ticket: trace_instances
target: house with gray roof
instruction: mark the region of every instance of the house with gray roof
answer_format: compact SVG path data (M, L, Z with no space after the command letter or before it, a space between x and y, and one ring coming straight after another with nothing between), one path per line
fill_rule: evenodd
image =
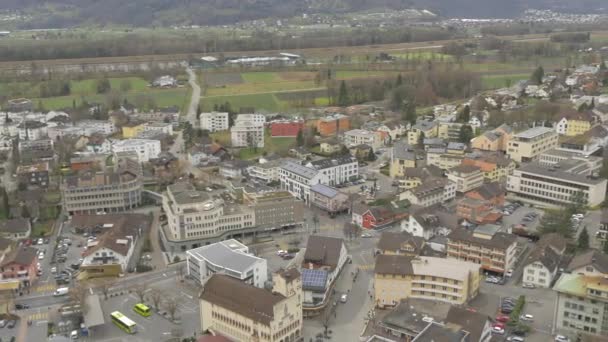
M203 286L212 275L217 273L227 275L259 288L263 288L268 279L267 270L267 260L250 254L248 247L234 239L230 239L186 251L187 274L198 283Z
M345 211L349 209L349 199L348 195L334 188L327 185L321 184L316 184L311 187L310 191L311 197L311 204L333 214L338 212Z

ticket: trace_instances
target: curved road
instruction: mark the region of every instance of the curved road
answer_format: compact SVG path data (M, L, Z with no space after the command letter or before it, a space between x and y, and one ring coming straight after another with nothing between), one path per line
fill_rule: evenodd
M189 76L188 81L192 89L192 94L190 103L187 114L187 120L191 123L193 127L197 127L197 119L196 115L198 106L200 101L200 96L201 90L198 84L196 79L196 75L192 69L188 67L186 70Z

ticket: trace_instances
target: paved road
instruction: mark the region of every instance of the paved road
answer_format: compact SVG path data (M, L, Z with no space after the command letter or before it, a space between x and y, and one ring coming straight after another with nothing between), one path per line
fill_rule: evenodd
M187 120L191 123L193 127L197 127L197 118L196 116L198 107L200 100L200 96L201 90L198 84L196 79L196 75L192 69L188 68L186 70L189 76L188 81L192 89L192 94L189 107L188 106Z

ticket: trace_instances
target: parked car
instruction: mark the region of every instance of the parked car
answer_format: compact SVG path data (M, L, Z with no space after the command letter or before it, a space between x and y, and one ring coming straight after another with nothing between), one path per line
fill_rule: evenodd
M506 315L498 315L495 320L498 322L506 323L507 322L510 320L510 317Z
M346 303L348 298L347 294L342 294L340 300L342 303Z
M14 328L16 324L16 321L14 320L9 320L7 324L7 327L10 329Z
M534 319L533 315L529 314L525 314L520 316L520 320L525 321L533 321Z
M512 277L513 275L513 271L514 273L513 269L509 269L505 274L505 277Z
M18 310L28 309L29 307L29 305L25 304L15 304L15 309Z
M6 320L0 320L0 328L4 328L6 326L7 322Z
M557 335L555 338L555 342L570 342L570 339L567 337L563 335Z
M514 342L525 342L525 339L523 337L517 336L509 336L507 339L507 341Z
M506 331L502 328L498 327L492 327L492 333L495 334L503 335L505 332Z
M533 284L527 283L523 283L522 286L524 288L530 289L534 289L535 287L535 285Z

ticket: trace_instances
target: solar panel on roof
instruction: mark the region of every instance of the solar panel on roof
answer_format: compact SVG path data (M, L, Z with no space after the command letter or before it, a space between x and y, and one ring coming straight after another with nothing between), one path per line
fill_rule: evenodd
M328 275L326 271L318 270L302 269L301 275L302 277L302 284L304 288L312 288L310 287L319 288L324 288L326 284Z

